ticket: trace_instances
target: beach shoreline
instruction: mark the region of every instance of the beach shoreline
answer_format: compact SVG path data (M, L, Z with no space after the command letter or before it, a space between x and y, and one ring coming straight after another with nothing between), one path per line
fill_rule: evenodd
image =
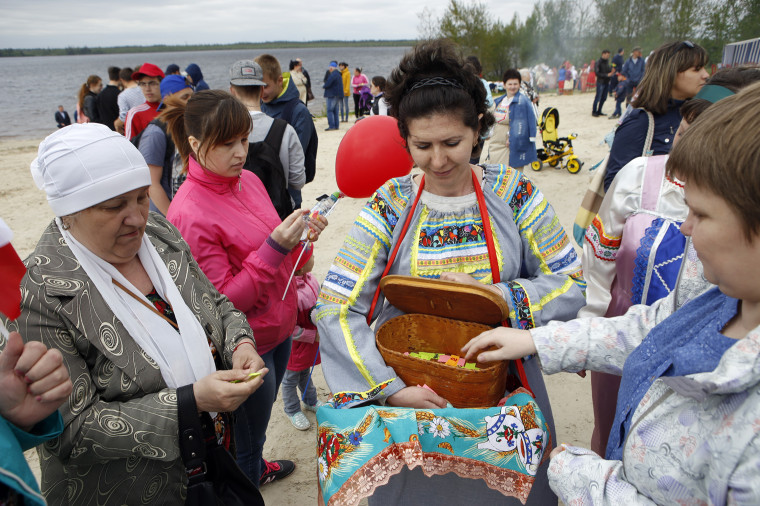
M574 133L580 134L573 142L576 155L584 164L578 175L546 166L538 173L527 168L526 173L553 206L562 225L571 237L575 215L592 174L587 170L606 156L607 148L602 143L604 137L614 126L616 122L590 116L594 95L592 91L569 96L541 95L539 114L548 106L556 107L560 114L559 135L564 136ZM43 192L37 189L30 175L29 166L36 155L41 138L32 139L0 137L0 179L6 181L0 192L0 215L15 233L12 243L22 258L30 254L43 231L53 218ZM302 432L293 428L283 411L279 398L273 409L264 454L267 459L290 459L296 462L296 472L286 479L266 486L261 490L268 505L312 504L316 499L315 417L312 413L306 412L313 428ZM588 447L593 423L589 378L583 379L574 374L560 374L545 377L555 419L558 442ZM316 179L302 189L304 207L311 207L316 197L336 191L335 174L335 157L339 143L348 128L343 122L339 131L325 132L326 118L316 118L316 127L319 137ZM329 219L330 223L315 246L315 276L322 281L353 222L366 199L346 199L342 200ZM329 394L319 367L314 371L314 381L321 399L326 400ZM39 470L34 452L26 452L37 474ZM614 100L609 98L605 106L608 112L612 111Z

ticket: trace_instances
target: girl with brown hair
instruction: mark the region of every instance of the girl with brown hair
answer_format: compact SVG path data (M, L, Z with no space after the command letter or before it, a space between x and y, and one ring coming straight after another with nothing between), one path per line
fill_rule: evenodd
M290 475L296 464L287 460L268 462L261 457L272 407L287 366L297 314L297 292L295 283L288 285L288 280L303 246L300 240L306 229L314 241L326 224L325 219L304 219L308 210L297 210L281 221L263 184L254 173L243 169L249 145L248 136L252 126L252 119L246 107L229 93L218 90L207 90L194 94L184 106L167 107L163 117L187 169L187 177L170 204L167 217L181 232L203 272L220 292L228 297L245 315L255 334L257 351L272 374L265 377L263 386L237 409L235 432L238 463L254 483L265 483Z

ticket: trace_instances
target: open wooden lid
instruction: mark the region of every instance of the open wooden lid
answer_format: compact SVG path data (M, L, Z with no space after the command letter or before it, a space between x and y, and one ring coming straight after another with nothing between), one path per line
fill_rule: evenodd
M506 301L485 287L453 282L398 275L388 275L381 280L380 287L384 295L392 305L407 313L417 313L440 316L458 320L495 325L508 318L509 310Z

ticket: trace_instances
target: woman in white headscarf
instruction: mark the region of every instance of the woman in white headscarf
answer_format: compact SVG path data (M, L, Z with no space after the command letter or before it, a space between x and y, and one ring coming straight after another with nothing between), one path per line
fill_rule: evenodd
M36 340L61 351L75 389L61 409L65 427L63 434L40 449L43 495L54 504L184 504L187 476L179 453L178 398L185 399L188 388L204 421L211 412L217 440L229 446L231 428L225 413L233 410L261 385L262 378L235 384L229 382L246 378L251 371L266 373L245 317L204 276L177 230L162 217L148 212L150 172L143 158L130 141L101 125L91 124L63 128L43 140L31 168L35 182L46 194L56 218L45 231L27 264L28 271L22 281L22 316L11 325L26 340Z

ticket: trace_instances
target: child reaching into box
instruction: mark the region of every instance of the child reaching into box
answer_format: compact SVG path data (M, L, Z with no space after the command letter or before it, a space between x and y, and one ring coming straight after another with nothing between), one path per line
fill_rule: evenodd
M302 410L297 388L300 389L306 409L314 412L325 403L318 400L315 387L309 376L312 365L320 364L318 336L315 325L310 320L309 313L316 303L320 289L319 283L311 272L314 264L313 249L304 253L304 258L297 265L294 280L297 288L298 306L298 316L296 326L291 336L292 344L290 359L282 383L282 394L284 410L294 427L300 430L308 430L311 425Z

